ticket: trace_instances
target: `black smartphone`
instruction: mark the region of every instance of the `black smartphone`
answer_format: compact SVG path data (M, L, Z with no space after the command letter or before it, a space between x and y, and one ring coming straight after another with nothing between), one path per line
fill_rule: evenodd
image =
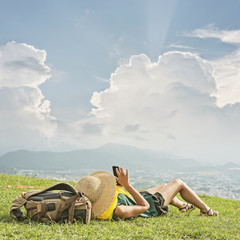
M119 166L112 166L114 176L118 177L116 171L116 169L119 169ZM117 185L120 185L122 184L119 184L117 181Z

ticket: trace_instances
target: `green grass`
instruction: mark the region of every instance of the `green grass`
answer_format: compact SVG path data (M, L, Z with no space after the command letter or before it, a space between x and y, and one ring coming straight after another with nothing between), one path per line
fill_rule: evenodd
M220 212L220 217L211 217L199 216L199 210L195 210L189 214L185 215L180 213L177 209L171 206L168 214L162 217L152 218L148 219L144 218L137 218L133 220L113 222L115 221L99 221L97 220L91 221L89 225L84 225L81 223L68 224L60 223L45 223L30 221L29 219L19 222L14 221L9 214L9 210L12 200L16 197L20 195L22 191L28 191L28 189L19 189L15 186L20 185L39 187L40 186L48 187L58 182L54 180L41 179L28 177L4 175L0 173L0 199L1 203L0 208L0 239L240 239L239 214L240 216L240 202L238 201L223 199L217 197L201 196L204 201L214 209ZM14 187L7 189L5 185L10 185ZM27 215L23 206L23 208L24 214ZM76 183L70 182L74 186Z

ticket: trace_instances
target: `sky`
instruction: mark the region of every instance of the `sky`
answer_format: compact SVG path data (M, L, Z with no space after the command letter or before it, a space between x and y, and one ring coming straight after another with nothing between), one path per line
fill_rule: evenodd
M240 134L240 29L240 0L204 0L200 1L190 0L134 0L124 1L106 0L71 1L63 0L39 1L21 0L0 1L0 153L20 149L60 151L88 148L95 148L108 143L124 144L146 149L155 150L190 158L203 162L222 163L231 161L240 163L240 150L239 146Z

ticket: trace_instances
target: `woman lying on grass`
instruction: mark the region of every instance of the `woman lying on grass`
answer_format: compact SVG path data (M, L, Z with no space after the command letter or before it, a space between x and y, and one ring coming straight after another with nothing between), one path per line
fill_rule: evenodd
M94 218L106 220L107 219L126 219L139 216L146 217L153 217L168 213L168 209L167 205L170 204L178 208L183 214L190 210L194 210L196 207L200 209L200 215L213 216L219 216L218 212L213 210L204 203L193 190L191 190L181 179L176 179L167 184L164 184L147 190L143 192L139 192L133 188L129 182L128 171L124 172L123 168L117 168L117 177L114 177L111 173L104 171L98 171L88 176L81 178L76 186L77 190L84 193L88 197L92 204L92 217ZM176 196L179 192L181 196L186 202L180 201ZM122 186L116 186L116 181L121 185Z

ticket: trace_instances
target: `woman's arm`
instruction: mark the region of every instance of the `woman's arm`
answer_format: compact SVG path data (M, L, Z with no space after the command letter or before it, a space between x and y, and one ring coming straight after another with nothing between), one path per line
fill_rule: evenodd
M118 168L120 169L116 169L116 170L118 177L116 177L116 180L131 194L135 201L136 201L137 205L130 206L120 205L115 209L115 215L120 218L127 218L139 216L142 213L149 209L149 203L140 195L138 191L137 191L130 185L128 175L128 169L126 169L126 175L124 172L123 168Z

